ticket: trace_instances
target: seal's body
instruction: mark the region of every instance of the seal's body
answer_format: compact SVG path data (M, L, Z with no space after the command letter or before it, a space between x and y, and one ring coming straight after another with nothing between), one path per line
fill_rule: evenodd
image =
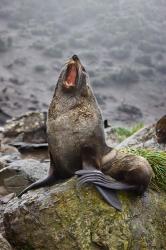
M103 123L100 109L90 86L88 76L78 57L75 54L66 64L60 75L57 83L52 101L49 108L47 124L48 145L50 156L50 168L48 177L41 181L34 183L20 193L19 197L28 190L54 184L57 180L72 177L75 173L78 177L78 184L81 184L89 182L93 183L106 200L112 205L118 209L120 209L120 204L115 192L110 190L124 190L128 189L145 191L150 181L152 174L151 168L146 160L136 167L140 157L133 156L136 158L130 162L129 166L124 167L130 160L122 162L121 155L119 165L117 154L114 158L111 151L112 149L107 146L105 140ZM118 182L110 177L104 175L104 173L108 174L113 177L122 182Z
M82 151L86 148L93 148L93 149L100 160L100 162L106 146L104 134L103 123L100 110L97 105L96 100L89 85L83 95L79 95L73 96L73 93L65 93L62 99L58 97L62 95L61 90L57 89L54 97L49 108L47 128L48 138L49 151L51 155L51 158L56 167L55 166L56 175L61 178L74 176L73 175L77 169L78 170L82 168Z

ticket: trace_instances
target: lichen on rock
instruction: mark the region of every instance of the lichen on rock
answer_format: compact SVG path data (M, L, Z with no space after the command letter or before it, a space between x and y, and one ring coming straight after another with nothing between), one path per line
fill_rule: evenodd
M141 199L131 194L126 194L122 191L119 195L123 205L123 210L121 213L116 210L103 201L101 197L96 191L94 187L84 187L80 189L76 189L76 183L74 178L68 181L54 186L50 188L43 188L36 191L29 192L20 199L16 198L9 202L4 215L4 222L7 238L17 250L26 249L25 246L30 246L30 249L40 250L65 249L91 249L95 250L102 249L109 249L113 250L122 249L164 249L166 242L165 221L162 220L166 215L166 197L165 193L158 194L149 189L147 198Z
M166 194L164 191L156 192L149 188L146 197L139 197L131 193L119 192L119 198L122 203L122 212L119 212L105 202L93 186L83 186L80 190L76 186L76 180L73 178L58 184L50 188L48 187L28 192L19 199L16 196L12 201L8 195L2 197L2 201L8 203L0 206L1 211L0 222L1 233L3 233L14 249L21 250L45 250L64 249L97 250L101 249L106 250L143 250L164 249L166 244L166 234L165 230L166 226ZM49 166L49 160L47 155L42 150L45 134L40 137L40 131L44 131L44 116L37 113L30 113L8 123L9 127L6 126L3 141L7 137L14 146L19 145L22 149L18 148L17 158L11 148L6 144L8 150L1 152L1 161L0 180L2 188L7 188L3 192L12 191L16 193L25 186L32 182L45 177ZM117 148L121 149L132 145L135 148L150 148L163 150L164 145L157 145L155 139L153 126L148 128L144 128L120 144ZM35 138L41 138L41 142L36 146ZM31 121L39 119L37 123ZM107 135L107 142L110 136Z

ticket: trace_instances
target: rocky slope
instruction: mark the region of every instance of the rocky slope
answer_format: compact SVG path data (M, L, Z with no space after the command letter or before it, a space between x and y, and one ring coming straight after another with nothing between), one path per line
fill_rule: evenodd
M45 113L33 112L24 115L7 123L3 130L0 153L0 232L10 243L15 250L78 249L88 249L92 250L107 249L115 250L120 249L127 249L131 250L140 249L164 249L166 242L165 224L166 210L166 196L165 192L155 192L149 188L145 197L136 197L132 194L127 194L123 192L119 192L119 197L122 202L122 212L119 212L108 205L101 197L94 188L89 186L77 190L75 177L63 183L29 192L20 199L13 197L24 188L31 183L46 176L49 165L49 160L47 152L47 144L44 126L45 122ZM160 145L156 142L153 125L144 128L117 146L117 148L128 147L126 146L151 148L165 151L165 145ZM0 235L0 244L3 244L4 250L11 248ZM106 134L107 142L111 143L111 136L108 128Z
M166 35L164 31L166 28L166 18L165 20L166 7L165 0L133 0L120 1L111 0L107 1L91 0L78 1L72 0L71 1L63 0L61 2L53 0L25 0L23 5L22 0L0 0L0 123L2 123L10 116L15 116L26 111L39 110L46 110L50 102L60 69L68 57L74 54L78 54L90 75L92 84L101 107L103 111L103 115L112 121L113 124L128 125L140 121L147 123L151 122L165 114L166 106L166 89L165 85L166 75Z

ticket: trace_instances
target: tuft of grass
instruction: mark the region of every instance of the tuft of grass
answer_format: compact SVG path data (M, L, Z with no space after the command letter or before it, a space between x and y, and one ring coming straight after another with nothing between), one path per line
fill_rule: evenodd
M129 129L121 127L114 128L114 131L117 137L119 142L121 142L133 134L145 126L144 125L143 123L139 123L137 124L131 128Z
M141 148L125 148L124 151L132 154L141 156L147 159L151 166L155 175L152 179L151 183L151 187L157 191L162 190L166 191L166 152L162 151L157 151Z

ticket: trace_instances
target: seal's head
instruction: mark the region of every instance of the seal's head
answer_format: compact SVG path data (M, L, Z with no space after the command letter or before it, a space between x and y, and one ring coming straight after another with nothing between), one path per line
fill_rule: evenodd
M78 90L80 91L87 83L87 74L85 69L81 63L77 55L73 55L66 63L60 75L57 86L58 85L59 85L63 91L68 93L75 92Z

